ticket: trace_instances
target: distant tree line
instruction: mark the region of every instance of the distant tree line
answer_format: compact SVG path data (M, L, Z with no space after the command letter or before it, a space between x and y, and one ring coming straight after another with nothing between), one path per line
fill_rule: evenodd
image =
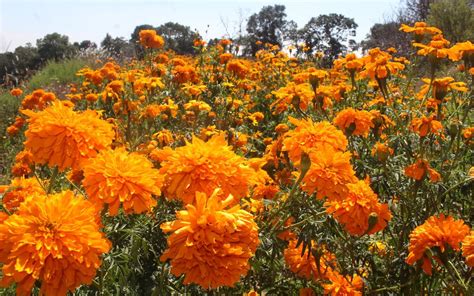
M409 36L399 31L401 23L412 24L417 21L425 21L442 29L447 39L454 42L474 39L474 0L402 0L401 7L392 20L382 23L374 24L365 39L360 43L356 43L354 39L358 25L353 19L335 13L313 17L300 29L294 21L287 19L284 5L265 6L257 13L252 14L246 21L245 33L240 30L238 36L227 36L233 40L237 55L251 56L268 44L293 48L296 55L312 55L318 52L323 53L323 65L329 65L340 55L359 48L363 50L378 46L384 49L394 47L402 54L408 54L411 47ZM55 33L49 34L36 41L36 46L29 44L17 47L14 51L0 54L0 84L7 82L11 83L28 76L33 71L38 69L48 61L64 59L91 52L107 57L122 58L143 57L144 52L139 43L139 31L150 28L164 37L166 48L185 55L194 54L194 40L202 37L189 27L177 23L169 22L156 27L146 24L137 26L132 33L129 41L122 37L113 37L107 34L99 46L90 40L70 43L68 36ZM211 39L208 44L216 44L219 39Z

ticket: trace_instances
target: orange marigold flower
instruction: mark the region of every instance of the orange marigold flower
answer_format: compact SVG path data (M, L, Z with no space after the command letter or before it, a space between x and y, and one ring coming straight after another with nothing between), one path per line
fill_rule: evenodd
M474 267L474 231L471 231L469 235L468 234L462 242L462 248L463 256L465 257L467 265L471 267Z
M245 77L250 70L249 68L243 60L239 59L233 59L229 61L228 61L226 66L226 70L232 73L236 76L241 79L245 78Z
M316 296L316 295L312 288L300 288L299 291L299 296Z
M160 196L161 192L160 189L164 180L163 176L159 174L158 170L153 168L153 164L143 155L136 153L129 153L123 148L112 150L105 150L98 154L97 157L91 159L83 166L84 176L83 185L90 200L99 205L108 204L110 215L117 215L121 203L125 213L142 213L151 210L157 203L152 195Z
M52 195L34 195L23 202L17 212L6 219L0 226L0 261L3 265L2 270L3 277L0 282L3 287L16 282L18 295L29 295L36 281L41 282L40 295L65 295L70 291L74 291L78 286L91 283L101 263L100 256L110 250L111 244L100 231L94 206L81 196L75 196L71 190Z
M451 43L444 38L442 34L438 34L433 36L431 41L427 45L420 43L413 43L412 46L420 48L416 54L424 56L429 56L435 59L439 59L448 57L448 55L452 55L452 51L446 47Z
M424 22L415 22L414 26L412 27L409 26L405 24L402 24L399 30L405 32L410 33L414 33L415 35L415 40L420 41L423 37L423 35L430 34L432 35L437 34L441 34L442 32L441 30L435 27L429 26Z
M375 126L372 121L373 117L371 113L367 111L363 110L359 111L352 108L346 108L337 114L333 121L335 125L349 135L359 135L364 137L368 136L370 129Z
M423 180L425 176L429 176L431 182L436 182L440 180L441 178L440 174L435 170L431 168L431 167L427 160L422 159L418 159L416 162L410 165L405 168L405 175L417 181L419 181Z
M163 47L164 43L164 39L160 35L159 36L155 30L151 29L152 30L141 30L139 33L139 38L140 44L146 48L159 48Z
M415 118L413 119L411 124L412 130L416 132L420 137L424 137L430 133L439 135L443 132L443 127L440 121L436 120L434 115L430 115L432 116L426 117L424 116L420 118Z
M323 246L319 246L313 242L311 246L307 246L303 254L303 246L302 242L297 248L297 240L293 239L289 243L288 247L284 251L285 263L291 271L299 276L308 280L317 279L325 279L327 275L335 266L335 255L331 253ZM319 255L319 259L315 257L315 253Z
M450 77L444 77L440 78L437 78L433 80L426 78L421 79L424 83L421 89L416 95L418 99L424 99L431 88L432 94L433 98L439 101L442 101L449 91L453 91L454 90L462 92L466 92L469 90L464 82L457 82L454 78Z
M390 148L387 144L383 143L377 142L372 149L371 153L373 157L374 156L377 157L378 160L383 162L386 161L389 156L393 155L394 152L392 148Z
M217 188L209 197L204 193L196 192L195 205L187 204L185 210L177 212L177 217L175 221L164 223L161 227L165 233L172 233L168 238L168 248L161 257L162 261L171 259L171 272L178 277L184 274L184 284L196 283L205 289L212 289L222 286L233 286L250 268L248 261L254 254L258 245L258 228L251 214L241 209L239 204L229 208L229 206L236 203L230 195L222 201Z
M235 197L236 201L243 197L247 196L250 185L254 182L255 176L255 171L249 167L244 158L235 154L227 144L224 132L214 136L206 142L194 136L191 143L187 142L185 146L177 148L174 150L166 146L163 150L156 150L152 152L150 156L155 160L160 161L160 173L165 175L165 181L164 188L165 196L169 199L177 198L181 200L186 204L190 204L194 202L195 193L199 191L208 195L212 194L215 188L222 188L223 199L231 194Z
M173 76L173 80L178 83L185 83L190 82L195 83L199 82L199 78L195 68L193 66L187 65L176 65L172 71Z
M339 199L344 197L348 191L347 186L348 184L356 182L357 179L350 163L351 154L348 152L336 152L329 150L321 150L308 153L312 164L311 165L302 182L302 189L310 194L316 193L319 200L325 197L329 199Z
M410 234L409 256L405 259L407 264L412 265L419 260L423 260L423 270L429 275L431 275L432 271L431 261L425 253L427 251L433 247L439 247L440 252L444 252L447 245L451 246L452 249L459 251L461 241L469 234L470 230L463 220L456 220L452 217L441 214L438 216L432 216L426 220L423 224L415 228Z
M390 221L392 216L388 208L388 205L379 203L377 195L372 190L368 184L364 181L361 180L355 183L347 185L348 191L347 195L341 200L330 200L325 203L326 211L334 217L339 223L343 224L347 232L353 235L357 235L372 234L384 229L387 225L388 221Z
M230 60L233 58L233 54L229 53L224 53L220 55L219 56L219 63L221 64L225 64Z
M28 197L35 194L43 194L45 193L43 188L36 178L28 178L18 177L11 180L11 182L1 200L2 206L12 213L15 212L23 201Z
M290 82L285 86L271 93L276 97L276 101L271 104L271 108L275 108L274 113L279 114L287 110L290 105L297 110L303 111L307 110L310 104L313 100L315 98L315 94L312 87L309 83L296 84L294 82Z
M22 90L18 88L15 88L11 90L10 93L12 96L16 96L17 97L21 96L23 92Z
M291 117L289 117L289 121L297 128L286 133L283 142L283 151L288 151L288 155L291 161L297 165L300 161L302 152L306 150L314 149L317 151L345 151L348 143L347 139L343 133L330 123L326 121L315 123L310 119L299 120Z
M57 101L43 111L35 112L28 110L21 111L30 118L28 119L29 127L25 133L26 137L25 147L32 153L34 162L41 164L48 164L50 167L57 166L61 172L68 168L79 169L83 162L87 159L96 155L97 151L109 147L114 137L113 126L101 119L99 114L95 111L87 110L81 113L76 112L61 102Z
M364 283L362 278L356 274L353 275L352 278L349 278L340 274L336 271L328 272L328 280L331 282L323 285L325 295L342 296L340 295L349 296L361 296Z

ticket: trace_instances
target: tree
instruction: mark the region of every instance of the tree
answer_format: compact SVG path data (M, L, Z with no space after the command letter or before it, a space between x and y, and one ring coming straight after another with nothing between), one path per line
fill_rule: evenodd
M26 46L21 46L16 48L14 52L14 58L13 63L16 69L19 76L24 77L29 74L31 70L35 70L39 68L41 61L37 48L28 43Z
M287 34L287 29L288 21L286 20L285 5L275 5L273 6L266 6L261 9L259 13L252 14L247 23L247 32L248 34L245 39L246 41L246 54L254 55L261 47L255 43L260 40L263 44L268 43L282 47L285 37Z
M354 47L356 42L348 37L351 36L355 36L357 25L353 19L344 16L340 14L321 15L316 18L312 17L300 32L301 39L309 49L309 54L315 51L320 51L324 53L327 65L331 65L333 60L341 54L346 52L349 47Z
M74 43L74 45L78 50L83 51L92 50L97 49L97 44L89 40L83 40L83 41L79 43L77 42Z
M65 35L61 35L57 33L51 33L53 34L48 34L41 39L37 39L37 45L39 56L42 61L53 60L58 60L71 57L75 52L74 46L69 43L69 38Z
M430 5L436 0L405 0L403 7L399 13L401 17L405 22L412 23L418 21L426 21L430 10Z
M446 39L450 40L451 42L472 41L474 40L474 18L473 1L463 0L440 0L442 1L437 1L430 6L430 11L428 17L428 23L441 29Z
M367 36L366 39L361 42L362 49L365 50L376 47L380 47L381 49L385 50L391 47L397 49L398 53L402 55L407 55L412 47L411 46L411 36L399 30L401 23L395 21L391 21L383 24L375 24L371 27L370 32Z
M101 47L107 55L113 57L117 58L121 57L132 56L131 52L133 52L133 46L123 38L119 37L117 37L113 38L111 35L107 33L105 38L104 39L101 43Z
M194 50L194 40L199 38L201 38L199 34L191 30L190 27L182 25L178 23L168 22L156 28L157 33L163 37L165 41L165 48L171 49L179 54L193 54Z

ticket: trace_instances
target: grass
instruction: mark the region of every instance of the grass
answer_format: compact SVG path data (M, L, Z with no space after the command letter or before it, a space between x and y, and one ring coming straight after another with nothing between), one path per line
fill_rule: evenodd
M8 179L7 173L9 172L11 161L17 151L17 146L20 146L17 139L13 139L7 135L6 130L9 125L14 122L14 119L17 114L20 103L19 99L13 96L6 90L0 88L0 157L0 184L4 184Z
M79 58L74 58L72 59L64 60L59 62L53 61L48 62L44 67L44 68L37 72L30 80L27 85L27 88L30 90L41 88L46 88L53 85L65 85L69 83L74 83L79 82L79 78L74 74L79 70L90 63L88 60Z

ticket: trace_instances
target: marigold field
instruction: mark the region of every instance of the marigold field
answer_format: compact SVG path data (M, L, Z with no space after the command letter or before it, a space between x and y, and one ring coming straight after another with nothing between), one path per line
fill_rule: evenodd
M21 103L20 111L7 130L11 142L22 148L12 160L10 183L0 186L0 295L118 295L473 295L474 237L473 224L474 144L473 108L474 46L470 41L453 44L446 40L439 29L420 22L411 27L403 24L400 29L413 37L412 55L400 57L394 49L371 48L364 56L351 53L336 59L331 68L322 68L319 55L298 56L267 43L253 58L240 58L229 51L232 41L224 39L214 46L195 40L196 56L181 56L163 49L165 40L153 30L140 31L140 43L145 51L145 58L128 62L100 61L77 72L82 83L71 85L65 96L39 89L29 93L18 88L10 91Z

